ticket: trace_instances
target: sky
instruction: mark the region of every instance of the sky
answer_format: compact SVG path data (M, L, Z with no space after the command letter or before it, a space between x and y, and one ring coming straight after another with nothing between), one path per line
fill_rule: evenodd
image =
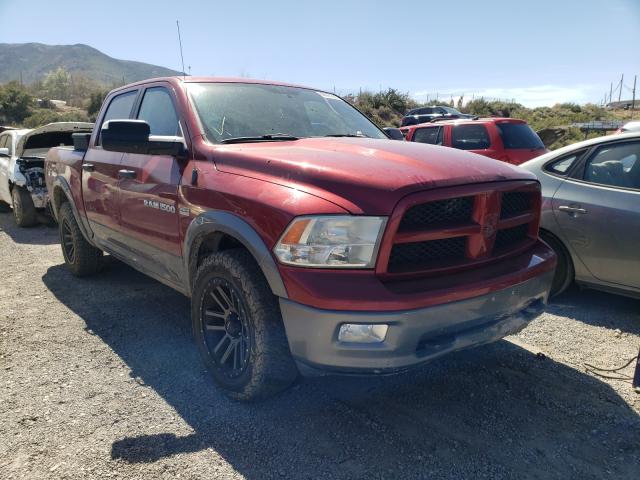
M385 1L193 0L167 1L111 0L104 2L65 0L0 0L0 43L88 44L115 58L142 61L182 71L175 20L180 20L186 70L195 75L236 76L270 79L311 86L344 94L364 90L397 89L423 101L428 98L473 97L512 99L531 107L566 102L601 102L612 81L615 87L624 73L623 97L630 98L634 75L640 75L640 0L539 0L535 1L467 0L395 2Z

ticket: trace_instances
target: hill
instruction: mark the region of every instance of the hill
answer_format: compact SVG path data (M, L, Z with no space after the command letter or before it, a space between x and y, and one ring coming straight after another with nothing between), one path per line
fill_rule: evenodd
M73 75L79 75L103 85L120 85L124 83L128 83L154 77L179 75L180 72L163 67L140 62L116 59L109 56L92 47L83 44L69 45L48 45L37 43L14 44L0 43L0 83L20 80L20 74L24 84L30 84L36 81L43 80L47 73L55 70L61 67Z

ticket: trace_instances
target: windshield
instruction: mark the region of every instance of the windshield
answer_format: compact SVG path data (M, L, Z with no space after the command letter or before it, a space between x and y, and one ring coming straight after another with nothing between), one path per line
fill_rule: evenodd
M502 123L496 125L500 134L505 148L510 149L541 149L545 148L543 143L539 136L532 130L528 124L524 123Z
M188 90L208 140L215 143L224 142L230 139L259 138L266 136L265 140L278 139L293 140L296 138L334 136L360 136L381 139L387 139L386 135L364 116L349 104L332 94L294 87L243 83L195 83L187 85Z

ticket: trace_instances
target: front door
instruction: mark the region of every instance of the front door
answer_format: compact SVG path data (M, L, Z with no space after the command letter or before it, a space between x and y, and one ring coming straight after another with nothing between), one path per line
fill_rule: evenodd
M184 163L171 156L165 155L127 154L123 156L119 171L120 179L118 184L120 199L120 229L126 240L129 255L143 270L150 271L171 282L181 282L182 268L179 223L178 189L181 181ZM179 121L172 95L168 89L160 86L148 88L144 92L136 118L146 121L150 127L150 134L157 136L182 136Z
M552 204L554 214L568 243L593 276L604 282L640 288L640 141L608 144L599 147L589 155L576 177L566 179L555 193Z
M82 185L84 205L90 226L96 237L96 241L109 247L114 241L119 224L119 217L117 185L119 178L120 165L123 154L119 152L105 151L100 144L99 128L93 147L88 149L82 164ZM110 119L129 119L137 96L138 91L135 90L120 94L112 98L107 109L100 122L100 126Z

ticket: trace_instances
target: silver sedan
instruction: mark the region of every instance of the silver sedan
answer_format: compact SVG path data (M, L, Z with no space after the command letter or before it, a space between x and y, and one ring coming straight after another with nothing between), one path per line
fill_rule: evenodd
M542 185L543 204L540 236L557 252L559 261L552 289L552 294L562 293L574 280L586 286L640 298L640 132L607 136L578 143L556 150L520 165L537 175Z

